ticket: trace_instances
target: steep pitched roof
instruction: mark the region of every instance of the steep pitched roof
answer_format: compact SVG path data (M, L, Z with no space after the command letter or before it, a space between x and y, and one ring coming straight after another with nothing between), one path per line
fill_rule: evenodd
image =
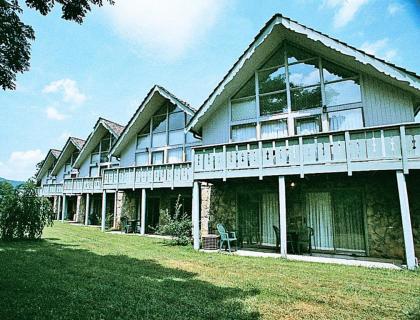
M56 149L50 149L47 154L44 160L43 164L36 174L36 180L39 182L48 170L54 163L57 160L61 153L61 151Z
M110 153L113 155L118 155L126 145L149 120L153 113L151 110L156 107L161 105L164 100L168 100L186 113L192 116L196 113L196 109L186 102L180 99L163 87L158 85L154 85L143 100L138 108L129 121L125 129L112 148Z
M99 134L104 134L100 132L101 128L105 128L109 132L117 139L119 138L125 127L115 122L100 117L97 121L92 132L90 134L86 140L86 142L81 150L79 155L74 163L74 168L79 168L84 160L90 153L95 147L99 141Z
M340 60L345 60L353 62L366 72L381 74L389 81L399 85L399 86L420 96L420 76L414 72L410 71L367 53L348 44L311 28L309 28L295 21L280 14L275 14L264 26L256 36L248 47L235 63L200 107L186 129L198 132L201 127L203 120L203 115L213 106L220 102L221 98L228 98L222 94L225 89L237 76L244 68L258 64L254 61L263 62L255 57L262 46L266 49L272 49L272 44L267 43L269 39L274 38L277 31L277 39L295 38L299 41L311 42L315 46L322 49L330 54L334 54Z
M57 159L56 163L52 170L52 175L56 175L58 173L58 169L62 167L65 163L65 162L72 153L70 149L72 146L79 151L82 149L85 143L85 140L79 138L73 137L69 137L60 154L58 158Z
M125 127L125 126L119 124L115 122L102 118L100 118L103 122L106 126L107 125L110 130L114 136L119 137L123 131Z
M50 151L52 154L56 159L60 156L61 152L60 150L54 149L50 149Z
M79 139L80 138L70 137L70 140L79 151L82 149L85 143L85 140Z

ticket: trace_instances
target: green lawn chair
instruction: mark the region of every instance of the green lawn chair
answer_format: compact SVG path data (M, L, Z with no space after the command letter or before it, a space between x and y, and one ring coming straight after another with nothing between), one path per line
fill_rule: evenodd
M231 251L231 247L230 243L235 241L236 245L236 251L237 249L237 244L238 241L235 232L227 232L223 224L217 224L217 229L220 235L220 246L219 250L220 252L222 248L224 243L226 242L226 243L230 253Z
M129 224L129 220L128 217L125 216L121 218L121 232L128 233L132 231L132 227L130 223Z

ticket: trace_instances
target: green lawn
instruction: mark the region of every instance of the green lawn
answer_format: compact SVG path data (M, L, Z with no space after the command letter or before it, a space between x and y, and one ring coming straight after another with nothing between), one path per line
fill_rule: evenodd
M420 272L375 270L353 267L286 261L281 259L240 257L222 254L206 254L193 251L191 247L175 247L157 239L115 234L104 234L95 228L56 223L54 227L45 229L43 240L34 242L0 243L0 319L241 319L383 319L387 318L400 319L414 313L420 314Z

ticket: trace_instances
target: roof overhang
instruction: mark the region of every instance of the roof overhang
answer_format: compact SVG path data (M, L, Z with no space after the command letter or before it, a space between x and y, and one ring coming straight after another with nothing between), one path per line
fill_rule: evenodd
M76 159L73 166L75 168L80 168L84 160L89 156L96 146L101 140L105 133L111 133L116 139L120 136L109 126L106 119L99 118L96 123L93 130L87 139L83 147L80 152L79 156Z
M124 149L137 134L148 122L156 111L160 108L165 101L169 101L181 109L186 113L192 116L195 114L195 110L188 106L165 89L159 86L155 85L148 93L131 119L123 132L112 148L110 154L113 156L119 157Z
M326 57L330 60L339 64L379 78L411 93L416 96L420 96L420 77L414 73L393 65L328 36L280 15L275 15L266 24L243 54L201 106L186 128L199 134L203 125L211 113L209 110L218 106L233 94L237 88L252 76L254 72L277 47L285 40L313 51L322 56Z
M44 160L44 162L40 169L38 171L36 175L36 181L39 182L42 178L48 171L54 163L54 162L57 158L54 154L52 149L50 149L47 154Z

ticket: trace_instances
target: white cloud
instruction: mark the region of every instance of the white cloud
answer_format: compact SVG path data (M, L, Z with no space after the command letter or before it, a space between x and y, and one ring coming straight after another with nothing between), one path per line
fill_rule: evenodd
M190 47L206 33L216 22L225 4L225 0L138 0L134 2L131 0L118 0L113 7L107 7L106 11L111 21L112 26L121 37L128 40L133 44L143 51L155 56L159 56L168 59L174 59L178 58Z
M45 111L48 119L56 120L60 121L65 119L67 117L66 115L61 113L54 107L47 107Z
M364 51L370 54L372 54L380 58L382 58L388 61L391 61L397 57L398 52L396 49L388 47L389 40L388 38L384 38L373 42L369 42L367 41L362 44L360 48Z
M0 162L0 176L7 179L18 180L25 180L34 175L36 168L37 163L44 159L45 155L41 151L39 148L34 150L20 151L15 151L11 153L8 159L4 162Z
M63 96L63 101L68 103L72 103L78 105L82 104L86 100L86 96L82 93L80 91L75 80L69 79L63 79L57 80L52 82L43 88L43 93L50 93L61 92Z
M334 16L334 27L339 28L344 26L348 24L355 16L355 15L363 5L364 5L370 0L327 0L323 3L328 7L337 9Z
M402 11L404 7L404 6L398 3L390 3L387 8L388 14L392 16Z

